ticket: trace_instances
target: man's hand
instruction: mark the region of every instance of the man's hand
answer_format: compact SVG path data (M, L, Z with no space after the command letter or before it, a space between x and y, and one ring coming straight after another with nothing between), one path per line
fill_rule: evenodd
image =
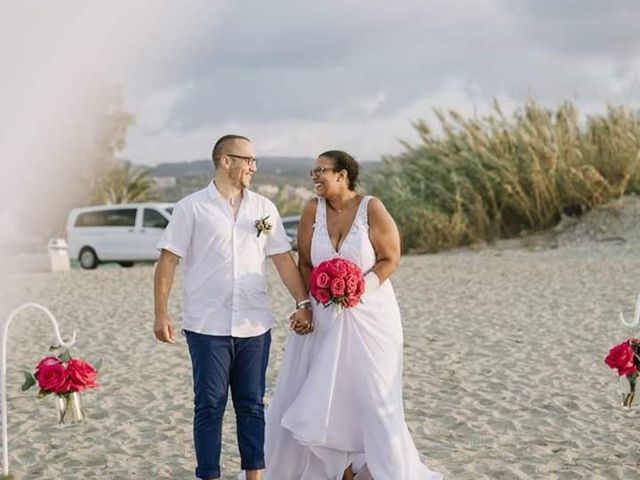
M154 310L155 314L154 325L154 335L160 341L172 344L175 343L175 338L174 331L171 319L167 313L167 305L169 296L173 282L176 268L181 258L168 250L163 249L156 267L154 277Z
M305 335L311 333L313 330L312 314L310 309L302 308L297 310L291 315L290 320L290 326L294 331L296 333L300 335Z
M171 344L175 344L175 337L173 325L172 321L168 314L163 314L155 317L154 324L154 332L155 336L159 341Z

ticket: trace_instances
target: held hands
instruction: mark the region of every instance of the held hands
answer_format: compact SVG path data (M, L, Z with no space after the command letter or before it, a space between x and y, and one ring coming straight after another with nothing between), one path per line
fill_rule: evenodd
M175 344L175 336L172 321L168 314L164 313L166 314L156 315L154 322L154 335L159 341L171 344Z
M300 335L305 335L311 333L313 330L312 311L308 308L298 308L290 317L290 328L296 333Z

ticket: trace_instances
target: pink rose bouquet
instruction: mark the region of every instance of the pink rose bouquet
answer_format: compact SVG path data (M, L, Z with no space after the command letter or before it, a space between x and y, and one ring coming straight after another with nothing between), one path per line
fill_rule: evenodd
M59 356L50 355L43 358L38 363L34 372L25 371L25 381L21 389L25 391L38 384L39 389L38 399L52 394L56 395L59 406L61 424L70 421L83 421L84 413L81 409L79 402L79 392L91 388L98 387L97 379L99 364L95 367L90 363L79 358L72 358L68 350L64 350ZM75 419L70 419L71 415Z
M624 375L629 383L629 390L624 392L622 400L623 407L630 408L633 404L636 385L639 373L640 361L640 339L631 338L611 348L604 361L611 368L617 370L620 377Z
M335 258L323 262L316 266L312 271L309 278L310 292L315 299L326 307L333 304L346 308L352 308L361 302L361 298L364 292L365 283L362 272L356 264L345 259L339 258Z

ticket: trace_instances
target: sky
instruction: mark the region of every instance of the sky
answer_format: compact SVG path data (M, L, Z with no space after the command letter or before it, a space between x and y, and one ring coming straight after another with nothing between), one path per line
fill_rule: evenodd
M140 72L126 82L127 100L138 120L132 130L126 155L138 162L151 164L205 157L213 140L226 132L240 132L253 138L259 155L313 156L330 148L346 149L365 161L402 150L399 139L415 140L412 122L418 119L433 121L433 108L454 109L469 115L487 112L496 98L509 110L531 98L551 106L571 99L586 113L602 111L608 103L636 106L640 105L640 1L553 0L395 1L310 1L278 0L269 2L221 2L204 14L206 18L166 75L152 78ZM188 8L175 14L182 19L189 15Z
M240 133L253 139L258 156L314 156L327 149L345 149L361 160L374 160L403 150L399 140L417 140L411 123L421 118L433 123L433 108L452 109L467 115L488 113L495 98L509 111L531 98L550 107L570 99L585 113L603 112L607 103L640 106L640 3L635 0L604 2L597 0L367 0L315 1L273 0L269 2L184 0L90 2L63 0L55 2L4 2L0 51L9 61L3 69L12 72L0 80L0 98L9 109L0 122L26 134L37 119L48 118L52 108L62 108L69 117L82 105L82 87L99 81L118 86L124 95L125 107L135 117L122 156L145 166L207 158L214 140L226 133Z

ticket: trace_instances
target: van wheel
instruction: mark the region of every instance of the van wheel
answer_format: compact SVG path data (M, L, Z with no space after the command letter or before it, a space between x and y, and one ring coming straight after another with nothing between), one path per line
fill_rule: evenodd
M92 248L88 247L84 247L80 252L79 256L79 260L80 264L83 269L95 269L98 265L98 258L95 252Z
M133 267L134 263L135 262L126 261L128 262L119 262L119 265L123 268L129 268Z

